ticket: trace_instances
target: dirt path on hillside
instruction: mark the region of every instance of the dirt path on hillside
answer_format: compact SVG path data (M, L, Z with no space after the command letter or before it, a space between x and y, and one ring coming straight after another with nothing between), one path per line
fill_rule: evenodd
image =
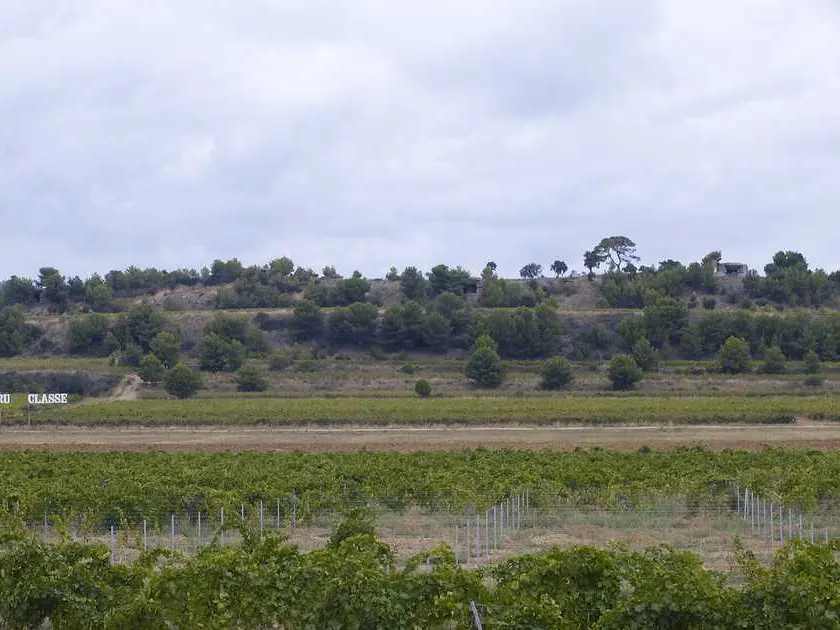
M142 381L137 374L128 374L123 378L109 397L100 400L105 402L135 400L138 398L140 389L142 385Z
M652 449L671 449L683 446L702 445L713 450L732 449L760 450L768 446L788 446L823 450L840 448L840 425L800 425L663 427L659 426L594 428L590 427L547 427L393 428L289 428L285 429L157 428L125 428L121 429L79 428L0 429L0 451L39 449L62 451L235 451L330 452L365 450L401 452L479 448L500 449L567 450L594 447L625 451L648 447Z

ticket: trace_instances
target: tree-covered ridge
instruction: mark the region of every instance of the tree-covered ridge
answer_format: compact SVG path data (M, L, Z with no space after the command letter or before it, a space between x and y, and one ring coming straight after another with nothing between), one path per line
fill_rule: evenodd
M56 267L41 267L36 279L13 276L4 281L0 290L0 306L46 304L54 313L76 308L104 312L119 310L118 299L182 287L217 287L216 308L258 308L289 307L302 296L322 307L345 306L362 301L381 305L381 297L371 291L372 281L356 271L344 279L333 266L326 265L320 273L297 265L288 257L279 257L264 265L245 266L236 258L227 261L215 260L209 267L169 271L135 266L85 278L64 276ZM719 269L721 252L710 252L700 261L685 264L668 258L655 266L636 266L640 259L634 241L622 235L604 238L591 250L584 253L582 262L592 281L596 269L604 271L601 289L604 305L619 308L641 308L661 297L681 297L720 293L729 298L737 294L721 285ZM533 306L550 298L553 285L539 282L543 277L543 264L528 262L520 269L521 282L498 278L496 262L489 261L478 276L459 266L435 265L427 273L411 265L400 271L391 266L384 279L397 284L403 300L425 301L444 293L464 294L475 293L483 307ZM752 269L743 279L743 295L751 300L806 307L835 304L840 292L840 271L811 270L803 253L780 250L764 268L764 277ZM570 270L566 261L557 259L545 266L560 280ZM570 286L562 282L557 290L568 291Z

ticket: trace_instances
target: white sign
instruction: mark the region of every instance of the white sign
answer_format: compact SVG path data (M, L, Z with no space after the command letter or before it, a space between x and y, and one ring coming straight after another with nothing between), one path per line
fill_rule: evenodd
M29 404L66 404L68 401L68 394L64 393L54 393L49 394L29 394L27 399Z
M0 393L0 404L11 404L11 394L7 393Z

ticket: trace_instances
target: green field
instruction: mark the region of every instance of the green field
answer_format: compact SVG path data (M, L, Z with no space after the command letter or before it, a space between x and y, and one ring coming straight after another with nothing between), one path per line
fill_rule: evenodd
M521 397L401 398L339 397L275 398L258 397L212 398L185 400L152 399L89 404L47 409L31 416L34 424L181 426L186 425L276 426L344 424L393 425L460 424L562 424L671 423L680 424L703 423L791 423L796 415L821 420L840 420L840 408L835 397L759 396L595 396L558 395L550 397ZM21 414L4 418L4 423L25 423L27 418Z

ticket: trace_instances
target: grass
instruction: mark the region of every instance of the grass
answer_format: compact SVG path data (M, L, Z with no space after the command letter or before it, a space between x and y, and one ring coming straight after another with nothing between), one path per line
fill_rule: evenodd
M192 425L287 426L345 424L385 425L472 424L525 424L536 425L559 424L660 424L791 423L797 415L826 420L840 420L840 406L833 397L776 396L770 397L721 396L717 397L649 396L642 395L593 397L562 394L549 397L470 397L429 399L350 397L267 398L263 397L209 398L180 401L161 399L122 401L47 409L32 415L32 422L46 424L97 425L188 426ZM24 422L24 417L6 418L5 423Z
M109 358L64 356L52 357L28 356L14 356L16 357L0 358L0 371L67 371L82 370L103 373L122 373L128 371L127 367L109 365Z

